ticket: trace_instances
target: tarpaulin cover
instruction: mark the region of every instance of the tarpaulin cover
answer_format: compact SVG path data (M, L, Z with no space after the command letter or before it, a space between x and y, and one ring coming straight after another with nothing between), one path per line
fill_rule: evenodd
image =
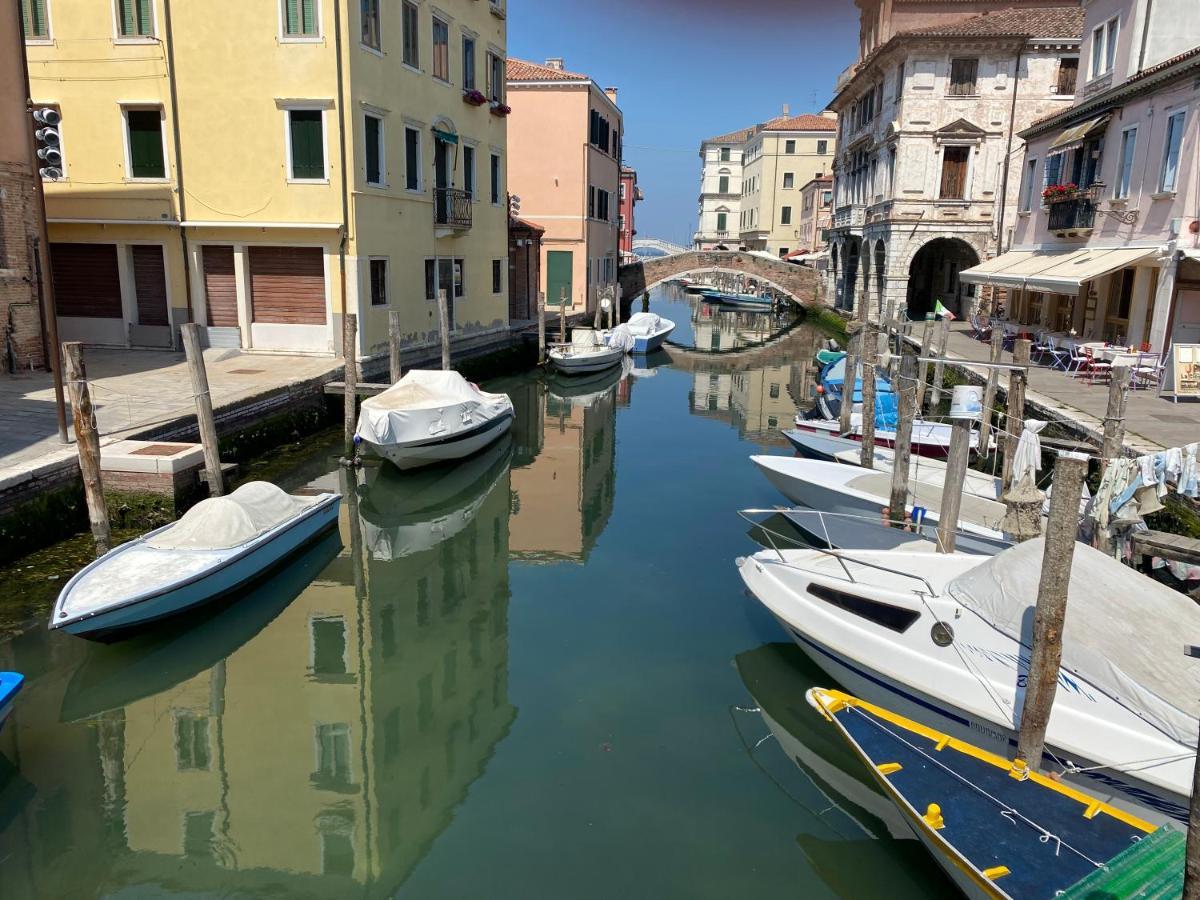
M1082 543L1075 544L1063 635L1062 668L1078 675L1179 743L1197 746L1197 718L1200 714L1200 665L1183 655L1184 644L1200 643L1200 607L1186 596L1168 588ZM1006 634L1029 647L1045 542L1041 537L1009 548L948 583L949 594Z
M635 338L628 324L622 323L611 330L607 336L606 343L609 348L620 350L627 353L631 351L635 345Z
M657 333L662 327L662 320L657 314L650 312L639 312L632 315L627 322L630 331L637 336L650 336Z
M293 497L269 482L256 481L245 484L226 497L208 498L195 505L171 527L146 541L147 545L156 549L218 550L230 549L244 544L301 513L318 498Z
M364 401L361 406L357 430L357 435L367 442L378 445L398 445L428 442L432 439L448 439L459 433L472 430L492 419L512 412L512 404L507 395L482 392L455 371L412 370L386 391Z

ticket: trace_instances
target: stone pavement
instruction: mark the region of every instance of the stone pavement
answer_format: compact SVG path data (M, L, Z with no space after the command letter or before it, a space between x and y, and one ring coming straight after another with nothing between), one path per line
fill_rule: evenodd
M98 349L85 349L85 362L103 445L144 430L195 413L192 391L183 353L165 351ZM0 376L0 486L14 477L75 456L74 445L59 442L52 381L48 371ZM339 359L288 355L247 354L236 350L209 349L204 354L214 409L218 411L270 390L315 379L333 379L342 368Z
M1126 445L1137 452L1152 452L1200 440L1200 402L1184 399L1177 403L1169 398L1161 398L1151 389L1130 391L1126 412ZM1047 409L1076 423L1094 436L1102 435L1108 397L1108 385L1100 382L1092 384L1035 362L1029 373L1027 403ZM947 351L947 362L960 361L982 378L987 378L987 369L969 366L970 361L987 362L990 355L990 345L969 337L970 326L956 321L951 327ZM1001 363L1012 363L1012 354L1006 351L1001 355ZM1002 390L1007 380L1002 372L999 383ZM1026 417L1036 417L1028 409Z

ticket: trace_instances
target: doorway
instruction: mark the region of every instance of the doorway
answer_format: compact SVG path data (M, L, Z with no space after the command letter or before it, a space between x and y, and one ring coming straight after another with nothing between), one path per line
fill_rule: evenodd
M922 246L917 252L910 265L907 304L908 316L912 319L922 319L934 310L938 301L958 317L962 318L966 312L960 299L961 289L958 272L979 264L977 253L965 242L954 238L937 238Z
M560 298L565 298L566 305L570 306L573 301L573 251L562 251L552 250L547 252L546 305L560 304Z

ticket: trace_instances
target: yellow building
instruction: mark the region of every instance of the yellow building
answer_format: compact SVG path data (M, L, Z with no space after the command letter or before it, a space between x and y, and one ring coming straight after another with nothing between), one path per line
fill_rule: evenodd
M256 350L340 354L342 311L358 313L360 356L386 353L389 309L398 311L409 344L436 344L440 332L435 292L446 290L455 341L507 328L507 125L504 107L506 35L504 0L440 0L438 7L414 0L345 2L331 0L22 0L34 100L61 109L65 177L46 189L61 338L111 346L178 346L178 326L192 319L205 327L211 345Z

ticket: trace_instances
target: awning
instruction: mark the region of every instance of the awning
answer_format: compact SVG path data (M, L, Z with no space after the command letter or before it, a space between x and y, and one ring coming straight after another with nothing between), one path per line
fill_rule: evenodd
M459 140L458 135L434 127L433 132L436 139L448 144L457 144Z
M1011 251L986 262L958 273L960 281L973 284L990 284L999 286L1076 295L1083 283L1137 263L1157 254L1156 248L1141 248L1099 249L1085 249L1052 254L1026 250Z
M1037 252L1032 250L1024 251L1019 250L1005 253L984 262L976 266L963 270L959 274L959 280L966 283L975 284L987 284L992 283L992 278L996 273L1001 273L1008 267L1031 258Z
M1063 152L1081 144L1084 140L1103 130L1107 125L1111 114L1105 114L1076 125L1063 131L1048 148L1048 153Z

